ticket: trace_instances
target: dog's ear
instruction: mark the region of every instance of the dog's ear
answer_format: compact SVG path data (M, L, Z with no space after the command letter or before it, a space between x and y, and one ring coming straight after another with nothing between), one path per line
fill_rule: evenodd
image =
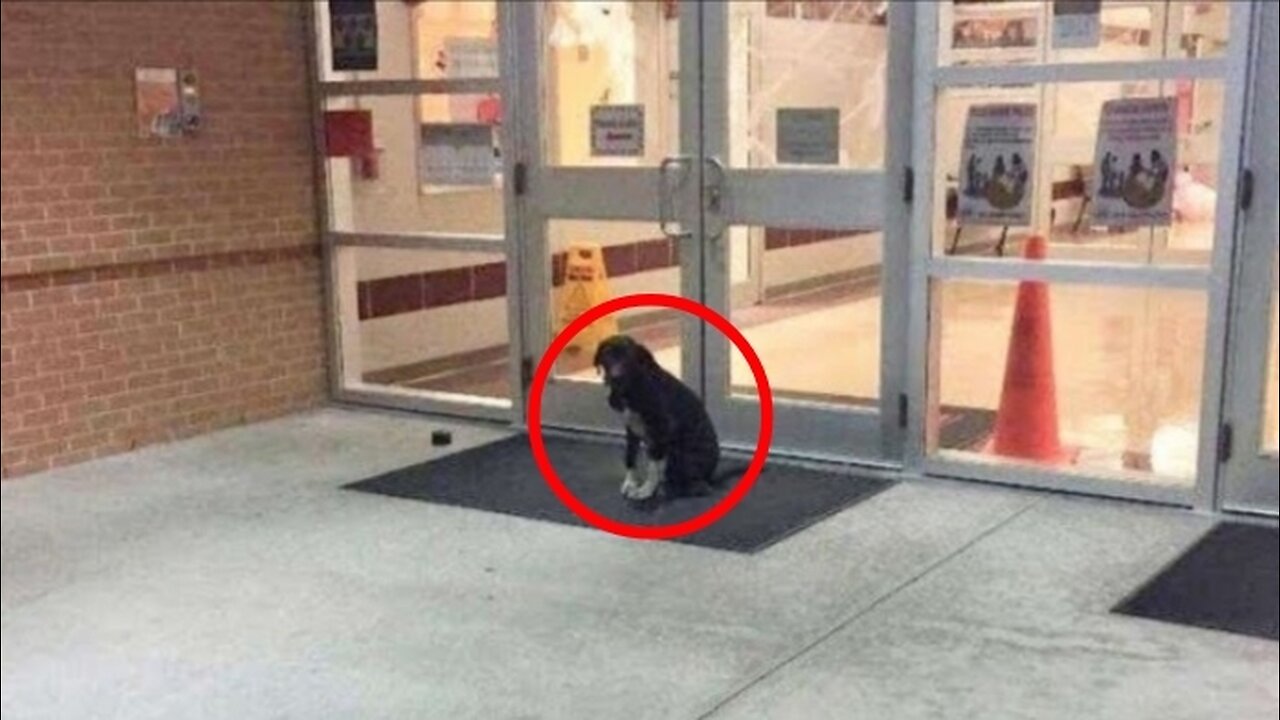
M593 361L593 365L598 372L603 372L609 369L609 360L617 361L620 352L625 352L626 342L625 336L614 335L607 338L600 342L597 346Z
M645 346L637 342L632 345L631 351L634 362L639 367L649 368L656 367L657 363L655 358L651 351Z
M597 372L601 372L603 364L603 357L607 346L606 342L601 342L597 347L593 360L593 365Z

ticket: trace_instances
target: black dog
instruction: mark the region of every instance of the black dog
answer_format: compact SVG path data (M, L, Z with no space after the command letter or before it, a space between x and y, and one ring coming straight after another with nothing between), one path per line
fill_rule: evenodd
M659 496L692 496L709 494L716 483L715 471L720 458L718 437L701 399L678 379L661 367L647 348L626 335L615 335L600 343L594 359L595 366L602 371L609 389L609 403L612 409L626 415L626 476L620 492L629 499L640 501ZM645 446L649 471L644 478L636 478L636 463L641 443Z

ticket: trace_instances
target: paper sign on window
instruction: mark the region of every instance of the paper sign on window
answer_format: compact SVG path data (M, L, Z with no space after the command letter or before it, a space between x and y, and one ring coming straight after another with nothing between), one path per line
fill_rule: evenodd
M645 126L644 106L636 104L624 105L595 105L591 107L590 117L591 141L591 156L596 157L639 157L644 154L645 140L644 124Z
M443 64L443 70L446 77L452 79L482 79L497 78L499 74L496 43L492 39L482 38L449 37L445 40L444 55L438 59L437 65Z
M378 66L377 8L374 0L329 0L330 38L332 50L332 69L339 72L348 71L375 71Z
M493 185L496 168L492 130L487 124L425 124L421 126L421 137L419 171L421 184L435 186L489 186Z
M1036 105L1031 104L996 104L970 107L966 123L962 155L958 204L958 222L962 225L1030 226L1035 174Z
M838 108L779 108L777 112L777 162L781 164L830 165L839 164L839 130L840 114Z
M1053 41L1055 49L1072 49L1095 48L1100 45L1101 35L1101 24L1100 20L1101 0L1055 0L1053 8Z
M1103 105L1095 154L1095 189L1091 215L1095 224L1118 228L1127 227L1166 226L1171 225L1173 173L1176 166L1176 134L1177 106L1175 98L1114 99Z

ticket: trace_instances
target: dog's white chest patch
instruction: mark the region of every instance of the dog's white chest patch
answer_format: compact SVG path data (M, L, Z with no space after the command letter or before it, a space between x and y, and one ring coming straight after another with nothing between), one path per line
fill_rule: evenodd
M632 411L628 410L625 414L625 420L627 428L633 433L642 439L647 439L647 428L639 415Z

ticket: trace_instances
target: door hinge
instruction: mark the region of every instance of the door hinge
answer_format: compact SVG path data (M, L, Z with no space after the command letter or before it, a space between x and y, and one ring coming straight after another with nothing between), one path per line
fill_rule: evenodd
M1247 168L1243 170L1240 182L1239 193L1239 204L1240 210L1245 211L1250 210L1253 204L1255 180L1254 174L1252 170Z
M520 371L522 388L526 389L531 388L533 377L533 360L531 356L524 356L521 360Z
M1234 425L1229 423L1221 426L1218 442L1218 464L1224 465L1231 461L1234 450Z
M523 162L518 162L514 165L513 174L513 185L514 193L517 197L526 195L527 190L527 165Z
M909 396L905 393L899 395L898 404L898 425L900 429L907 429L909 422Z
M903 201L907 204L912 204L914 200L914 188L915 180L913 167L907 165L904 169L903 189Z

